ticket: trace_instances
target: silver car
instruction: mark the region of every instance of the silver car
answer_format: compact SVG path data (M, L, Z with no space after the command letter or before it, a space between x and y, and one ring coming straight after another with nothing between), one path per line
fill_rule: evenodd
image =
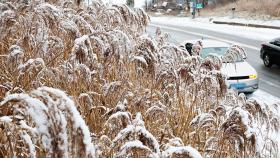
M228 88L235 89L239 92L250 93L251 93L258 89L258 76L256 70L246 61L246 57L233 63L223 63L222 66L221 71L226 77L227 75L226 85L227 83ZM202 40L200 41L202 41L202 45L203 47L200 53L201 58L205 58L210 54L216 54L219 56L223 56L231 45L228 43L223 42L214 40L206 39ZM195 40L191 41L186 41L180 44L190 52L191 49L193 44L194 44L199 40Z

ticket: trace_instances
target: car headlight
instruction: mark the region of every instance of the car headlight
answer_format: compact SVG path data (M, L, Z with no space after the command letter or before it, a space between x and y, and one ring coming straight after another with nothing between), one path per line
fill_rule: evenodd
M249 78L252 79L256 79L257 77L257 75L255 74L253 75L249 75Z

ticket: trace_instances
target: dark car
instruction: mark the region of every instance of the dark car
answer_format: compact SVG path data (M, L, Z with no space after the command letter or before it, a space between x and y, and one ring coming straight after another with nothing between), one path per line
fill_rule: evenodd
M273 40L267 43L263 43L260 52L260 56L262 60L263 58L263 62L266 67L270 67L274 64L278 64L276 65L280 66L280 38L276 38L278 39L273 39Z

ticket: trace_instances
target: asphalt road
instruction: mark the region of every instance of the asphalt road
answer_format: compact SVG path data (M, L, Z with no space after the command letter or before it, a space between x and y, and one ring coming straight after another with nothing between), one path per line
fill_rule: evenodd
M246 50L248 56L247 60L256 70L258 74L259 78L259 89L260 89L272 95L280 98L280 68L275 65L271 68L264 67L263 62L260 58L260 54L259 52L260 46L263 41L258 40L254 40L243 37L232 35L222 33L199 28L182 26L177 26L170 24L164 24L151 23L147 29L147 33L154 35L157 27L161 27L162 31L170 35L170 42L178 44L186 40L199 39L203 38L212 39L218 40L226 42L233 43L240 45Z

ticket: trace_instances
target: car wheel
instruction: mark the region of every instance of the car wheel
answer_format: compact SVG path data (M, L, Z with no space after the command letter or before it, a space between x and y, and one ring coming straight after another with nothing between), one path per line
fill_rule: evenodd
M264 56L263 61L265 66L267 67L271 67L272 65L271 59L269 55L268 54L264 54Z

